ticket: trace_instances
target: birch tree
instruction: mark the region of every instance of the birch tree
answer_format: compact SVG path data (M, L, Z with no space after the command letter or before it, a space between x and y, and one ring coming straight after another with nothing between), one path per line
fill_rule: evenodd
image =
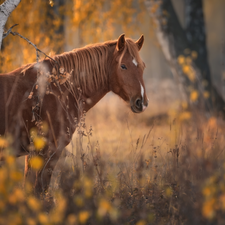
M4 30L5 26L6 23L8 18L14 9L17 7L21 0L6 0L5 2L0 5L0 48L1 50L2 41L9 33L10 32L6 32L6 34L4 34Z

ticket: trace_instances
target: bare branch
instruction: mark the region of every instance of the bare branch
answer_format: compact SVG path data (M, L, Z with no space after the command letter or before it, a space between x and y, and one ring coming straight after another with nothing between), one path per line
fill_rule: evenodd
M10 27L8 31L3 34L3 38L1 39L3 39L9 35L11 33L12 29L13 28L19 24L14 24L14 25Z
M39 49L38 49L36 45L34 44L28 39L17 32L14 32L10 31L11 34L15 36L16 35L25 40L36 49L36 58L38 63L39 59L39 55L38 52L42 53L43 54L48 58L49 58L55 62L55 63L59 63L58 62L49 56L45 53Z

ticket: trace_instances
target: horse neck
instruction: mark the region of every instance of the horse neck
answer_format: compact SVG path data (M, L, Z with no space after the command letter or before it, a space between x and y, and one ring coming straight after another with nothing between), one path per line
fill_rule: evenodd
M76 97L76 100L79 106L80 104L82 109L82 110L87 112L90 109L99 101L110 91L109 78L112 69L111 67L114 55L115 47L115 45L112 45L108 46L108 54L107 65L109 65L107 70L106 73L107 80L96 87L90 90L90 88L85 90L81 88L82 92L81 97L80 96L78 101ZM77 94L76 92L76 96L79 96L78 92ZM71 96L72 98L74 97L72 96Z
M83 111L87 112L89 110L105 96L109 91L108 85L107 85L99 87L97 90L91 91L89 91L85 93L82 93L81 97L82 107Z

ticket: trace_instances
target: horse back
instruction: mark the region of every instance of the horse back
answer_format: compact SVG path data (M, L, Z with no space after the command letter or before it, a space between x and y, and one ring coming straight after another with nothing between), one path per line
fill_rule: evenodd
M4 74L0 74L0 128L0 135L4 135L6 131L7 127L13 126L12 122L15 121L18 114L22 107L24 99L28 96L30 89L31 91L32 83L33 83L32 78L33 76L28 77L27 75L26 77L20 72L23 70L23 66L9 73Z

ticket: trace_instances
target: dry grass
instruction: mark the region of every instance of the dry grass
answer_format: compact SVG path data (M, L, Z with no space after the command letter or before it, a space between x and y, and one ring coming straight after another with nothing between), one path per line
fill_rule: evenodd
M145 113L137 115L133 114L128 107L124 106L123 102L114 96L108 96L89 112L85 120L86 128L80 128L74 136L72 144L67 149L75 155L61 159L54 173L54 177L51 184L51 189L41 200L32 196L31 187L28 183L23 190L21 187L22 177L21 173L16 174L18 167L14 162L14 158L9 155L4 166L0 170L0 224L134 224L140 225L155 224L171 224L175 225L186 224L225 224L225 180L224 171L225 167L224 152L224 122L214 118L205 121L202 117L188 119L183 115L184 109L175 115L175 111L164 102L161 107L151 104Z

